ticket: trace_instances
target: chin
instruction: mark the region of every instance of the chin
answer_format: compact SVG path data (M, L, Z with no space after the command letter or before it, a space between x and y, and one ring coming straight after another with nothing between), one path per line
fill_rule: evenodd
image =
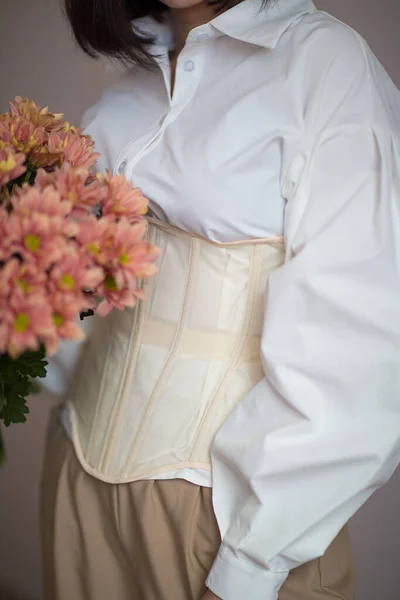
M200 4L205 4L204 0L161 0L163 4L170 8L181 9L189 8Z

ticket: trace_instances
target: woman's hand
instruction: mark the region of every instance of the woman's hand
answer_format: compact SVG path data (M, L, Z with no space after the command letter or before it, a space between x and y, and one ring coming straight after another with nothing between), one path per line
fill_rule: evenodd
M202 600L222 600L212 592L209 589L203 597Z

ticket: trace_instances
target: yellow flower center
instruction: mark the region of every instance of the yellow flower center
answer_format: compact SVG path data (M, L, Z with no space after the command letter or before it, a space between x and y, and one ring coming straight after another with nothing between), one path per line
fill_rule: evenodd
M10 125L11 142L15 149L22 152L26 154L30 152L39 145L38 132L35 130L32 132L27 141L22 140L17 138L15 129L15 125ZM28 117L27 116L27 120L30 120L36 127L38 123L34 123L33 120Z
M94 254L99 254L100 251L98 246L97 245L93 243L88 243L87 246L88 251Z
M117 287L116 282L113 276L111 275L107 275L104 281L104 285L107 291L114 292L112 291L117 291L118 288Z
M28 293L30 290L30 286L23 280L21 279L16 281L17 284L21 289L24 293Z
M63 132L67 133L72 132L70 133L76 134L77 133L77 129L75 126L71 125L67 122L65 122L65 124L62 129Z
M129 262L129 257L127 253L126 252L122 252L119 257L119 261L121 265L127 265Z
M35 133L32 135L31 135L27 144L25 148L25 152L31 152L38 144L38 140Z
M7 173L14 169L16 166L16 162L14 156L10 153L7 159L8 160L4 160L0 161L0 172L3 173Z
M25 333L29 326L30 322L29 316L27 314L23 313L18 313L15 318L14 323L14 328L15 332L20 333Z
M64 321L63 317L59 314L55 313L52 317L54 325L58 328L59 327L64 323Z
M68 290L73 290L75 287L75 280L72 276L68 274L64 274L60 279L60 283L62 287Z
M79 196L76 192L70 191L69 193L68 191L67 197L74 205L78 203L79 201Z
M32 252L36 252L39 249L40 245L40 240L37 236L30 234L28 234L25 238L25 244L27 249Z

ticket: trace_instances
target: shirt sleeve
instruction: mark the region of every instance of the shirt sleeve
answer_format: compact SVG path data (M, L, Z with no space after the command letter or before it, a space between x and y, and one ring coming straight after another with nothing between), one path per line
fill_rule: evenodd
M338 126L317 137L306 151L299 153L286 183L290 193L286 218L287 259L284 266L271 275L266 293L261 353L265 377L240 403L217 434L212 450L214 508L224 542L208 578L207 587L224 600L275 600L290 570L323 554L343 526L377 488L389 480L400 460L400 140L393 132L366 124Z
M50 357L45 357L48 364L46 368L47 373L45 378L41 382L41 386L49 392L57 397L61 398L66 394L72 378L76 370L85 340L91 333L93 328L93 318L89 317L82 320L78 316L77 321L78 326L82 329L85 334L86 338L78 341L66 340L61 340L55 355Z

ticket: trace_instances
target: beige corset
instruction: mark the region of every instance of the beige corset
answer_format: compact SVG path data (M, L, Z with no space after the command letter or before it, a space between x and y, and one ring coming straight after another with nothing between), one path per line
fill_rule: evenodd
M105 319L96 319L94 331L83 347L78 370L68 394L68 404L74 444L83 467L94 476L108 482L128 482L187 467L210 469L210 449L214 435L235 406L263 377L260 355L260 336L263 318L264 294L269 274L283 263L284 255L283 239L253 240L229 243L214 243L195 235L189 234L155 219L149 219L149 240L162 249L158 274L145 285L146 300L133 309L114 311Z

